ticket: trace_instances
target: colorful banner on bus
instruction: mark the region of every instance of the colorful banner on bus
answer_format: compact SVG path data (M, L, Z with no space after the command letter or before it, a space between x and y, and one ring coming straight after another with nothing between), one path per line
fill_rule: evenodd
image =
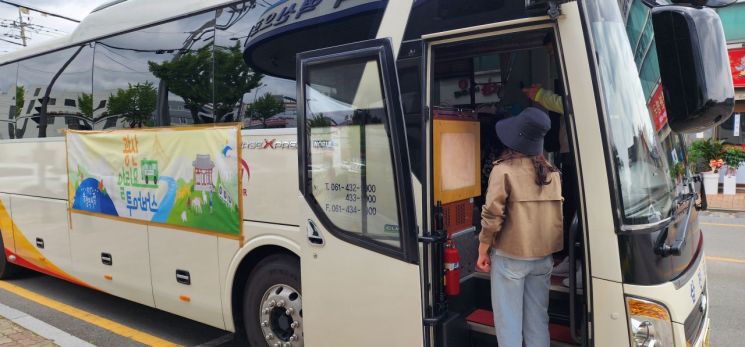
M89 213L153 224L164 224L168 226L212 232L224 235L240 237L241 231L240 154L240 128L236 126L216 127L169 128L109 131L105 132L67 131L66 138L68 168L69 200L71 212Z

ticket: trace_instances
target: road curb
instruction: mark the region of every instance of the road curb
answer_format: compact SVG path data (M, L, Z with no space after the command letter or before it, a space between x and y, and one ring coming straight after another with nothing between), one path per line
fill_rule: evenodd
M95 346L70 334L29 315L23 312L0 303L0 315L14 323L44 338L52 341L61 347L95 347Z

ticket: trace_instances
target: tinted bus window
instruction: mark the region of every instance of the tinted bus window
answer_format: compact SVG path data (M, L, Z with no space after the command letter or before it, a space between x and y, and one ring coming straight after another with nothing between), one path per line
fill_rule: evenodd
M267 9L261 6L256 6L253 1L247 1L217 10L215 57L215 101L216 121L221 122L230 122L239 121L243 123L244 128L275 128L296 127L297 102L296 97L296 80L264 74L244 62L243 55L246 39Z
M14 121L17 115L17 110L22 109L22 105L16 105L16 88L17 66L16 63L5 65L0 67L0 140L9 139L13 139L15 134L15 128Z
M624 15L627 33L641 83L647 107L655 129L657 133L672 176L677 172L681 172L685 166L684 144L675 133L672 133L667 123L667 115L665 107L665 101L661 83L659 63L651 18L651 10L640 0L633 0L628 2Z
M47 137L63 136L62 130L66 128L72 129L87 130L93 129L93 107L92 84L93 46L87 44L77 48L76 56L53 83L46 106L47 122Z
M215 13L211 11L159 25L96 41L93 87L93 97L95 129L124 128L214 123L212 85L214 26Z
M68 120L80 111L72 107L66 107L50 106L44 102L45 98L63 99L67 96L76 98L85 93L90 93L89 81L87 85L76 85L75 80L86 80L80 76L90 72L90 55L88 46L74 47L24 60L19 63L17 84L16 103L24 106L16 118L15 126L16 138L54 137L63 135L62 130L66 128ZM58 82L61 87L56 87ZM90 76L86 77L90 82Z

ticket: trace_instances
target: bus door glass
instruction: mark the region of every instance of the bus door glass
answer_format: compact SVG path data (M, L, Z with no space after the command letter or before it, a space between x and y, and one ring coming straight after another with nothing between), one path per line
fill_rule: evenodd
M305 342L309 345L353 345L370 341L387 342L379 345L422 345L422 315L415 215L411 184L411 175L395 66L390 41L385 38L303 53L298 56L298 95L304 106L299 108L299 171L304 215L301 223L309 236L304 244L301 263L305 328Z

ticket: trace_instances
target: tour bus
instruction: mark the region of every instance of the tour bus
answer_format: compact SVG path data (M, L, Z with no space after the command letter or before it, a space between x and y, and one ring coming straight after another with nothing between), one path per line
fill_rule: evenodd
M487 177L502 148L494 132L496 122L535 105L522 90L535 84L560 97L563 112L550 112L552 127L546 139L545 156L561 169L570 270L568 277L552 276L549 311L552 346L708 346L710 328L704 240L697 213L707 205L699 181L688 169L684 135L723 123L732 113L733 93L721 24L713 8L732 1L573 0L192 0L170 1L116 0L96 8L67 36L0 56L0 226L4 256L0 262L0 279L27 268L245 336L251 346L495 346L488 274L474 270ZM184 211L169 224L79 212L75 187L118 193L105 177L89 185L79 182L84 170L71 164L71 156L94 162L123 154L76 143L97 136L121 136L125 155L146 168L128 179L154 192L140 212L136 199L129 212L151 213L179 196ZM235 129L235 147L226 145L220 157L200 153L185 166L196 183L189 189L169 176L169 165L155 159L181 149L164 143L169 135L186 147L209 146L213 129ZM236 233L174 226L197 218L210 223L224 222L227 209L240 212ZM240 164L238 197L214 171L236 158Z

